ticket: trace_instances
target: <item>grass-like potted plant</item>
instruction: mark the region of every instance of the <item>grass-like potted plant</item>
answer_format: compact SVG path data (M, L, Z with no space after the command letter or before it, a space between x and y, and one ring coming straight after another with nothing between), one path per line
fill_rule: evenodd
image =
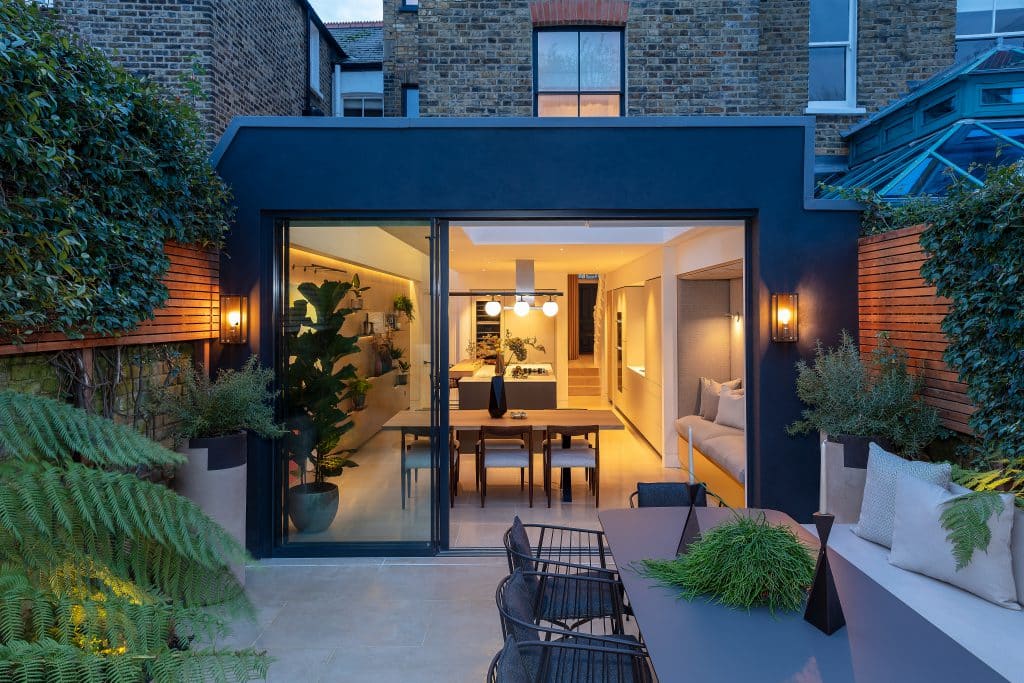
M161 389L158 398L161 410L176 427L174 433L179 452L187 456L187 462L176 471L175 487L180 493L192 500L212 518L233 534L239 541L244 542L245 522L247 433L252 432L263 438L276 438L286 434L275 421L273 406L274 393L268 388L274 378L272 370L260 366L256 356L251 356L239 370L221 370L212 381L204 369L185 363L179 363L175 369L180 379L180 391L170 387Z
M287 457L295 464L299 483L289 488L287 499L289 516L298 530L311 533L322 531L330 525L337 512L339 501L338 483L326 481L328 477L340 477L346 468L358 466L344 451L336 452L340 440L353 426L349 413L341 408L349 381L356 377L356 367L350 363L342 365L343 358L358 352L357 337L341 334L341 328L353 309L341 304L354 287L353 282L328 281L318 284L307 282L299 285L298 290L304 299L295 303L290 313L288 348L289 358L285 396L290 415L286 422L287 434L284 441ZM307 479L311 464L313 481Z
M395 382L396 386L407 385L409 380L409 372L411 365L407 360L396 360L399 372L396 376Z

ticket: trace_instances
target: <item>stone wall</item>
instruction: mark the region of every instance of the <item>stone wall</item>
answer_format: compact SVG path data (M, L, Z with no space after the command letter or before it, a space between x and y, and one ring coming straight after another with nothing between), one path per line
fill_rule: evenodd
M674 0L631 0L626 30L626 110L628 116L698 115L803 115L807 104L808 0L694 0L683 4ZM419 83L421 116L533 116L533 31L528 0L421 0L418 12L400 11L401 0L386 0L384 18L385 40L385 116L401 115L401 84ZM953 63L955 0L861 0L859 5L858 102L870 114L907 92L909 81L921 81ZM840 154L846 151L839 134L864 116L818 115L816 149L819 154Z
M89 43L105 52L112 60L135 73L150 77L176 95L187 95L183 79L197 79L202 95L192 102L203 118L211 141L217 140L235 115L302 115L307 83L306 4L300 0L196 0L192 2L136 2L113 0L55 0L57 17ZM341 58L321 32L320 40L321 96L312 95L311 105L330 115L333 64Z

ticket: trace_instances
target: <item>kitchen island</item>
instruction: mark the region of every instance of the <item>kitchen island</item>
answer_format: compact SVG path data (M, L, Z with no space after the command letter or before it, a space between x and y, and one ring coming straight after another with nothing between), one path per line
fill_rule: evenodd
M505 372L505 383L508 410L557 409L557 382L551 363L523 363L510 365ZM495 365L482 365L470 375L461 377L458 381L460 410L483 409L488 408L490 383L495 373ZM518 377L513 377L513 370L518 366L528 373Z

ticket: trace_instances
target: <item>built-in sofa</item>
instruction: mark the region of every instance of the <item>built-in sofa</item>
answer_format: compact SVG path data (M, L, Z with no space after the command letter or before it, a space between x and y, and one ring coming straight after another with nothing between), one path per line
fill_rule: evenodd
M694 477L705 484L708 490L721 498L729 507L745 508L746 436L743 430L715 423L696 415L690 415L677 419L675 424L679 440L679 459L683 468L687 470L689 459L689 443L687 438L692 427L693 443Z

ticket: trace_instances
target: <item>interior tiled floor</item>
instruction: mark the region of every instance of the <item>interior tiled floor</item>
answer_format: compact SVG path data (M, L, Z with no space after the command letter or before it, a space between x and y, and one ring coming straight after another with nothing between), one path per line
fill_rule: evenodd
M235 647L253 647L266 651L275 660L269 668L269 682L366 682L479 683L484 681L489 662L502 643L493 591L507 572L505 557L433 558L268 561L247 569L247 590L257 610L256 622L241 620L234 624L233 633L219 645Z

